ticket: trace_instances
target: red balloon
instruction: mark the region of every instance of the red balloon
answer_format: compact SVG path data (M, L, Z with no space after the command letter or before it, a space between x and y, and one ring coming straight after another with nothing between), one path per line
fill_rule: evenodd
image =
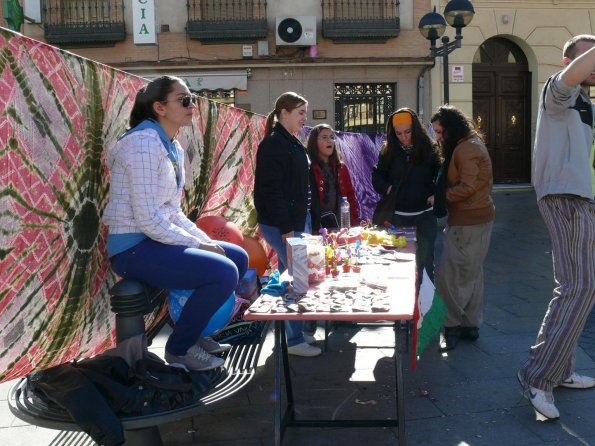
M243 246L244 236L238 227L238 226L221 216L213 215L207 216L200 217L195 224L214 240L221 240L233 243L239 246Z
M249 268L255 268L259 276L263 276L268 268L269 266L269 261L266 254L265 250L261 243L254 237L244 235L244 240L243 247L249 255Z

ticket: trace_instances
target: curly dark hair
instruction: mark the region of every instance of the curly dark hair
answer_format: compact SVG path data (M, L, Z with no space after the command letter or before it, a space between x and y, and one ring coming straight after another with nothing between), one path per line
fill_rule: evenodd
M483 139L483 135L476 129L473 120L459 109L450 105L445 105L438 108L437 112L433 115L430 121L433 123L438 122L443 129L443 142L441 146L443 158L449 160L455 148L460 140L473 135Z
M404 112L409 113L412 117L412 141L411 162L414 164L420 164L432 158L433 153L437 151L436 144L432 139L425 127L422 124L416 112L409 108L405 107L399 109L391 114L388 118L386 126L386 140L383 144L380 150L380 157L386 166L390 166L395 155L396 149L403 146L396 135L393 123L393 116Z

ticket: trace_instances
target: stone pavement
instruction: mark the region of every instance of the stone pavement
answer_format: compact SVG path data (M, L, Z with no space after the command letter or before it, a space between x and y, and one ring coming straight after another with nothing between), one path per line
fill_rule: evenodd
M411 370L410 352L404 354L405 400L405 422L408 445L486 446L595 445L595 390L556 389L555 398L562 417L559 421L537 422L528 402L521 395L515 375L535 338L553 288L551 252L548 236L538 212L533 190L499 188L494 194L497 215L485 268L485 303L484 320L477 343L463 342L453 351L443 354L437 352L437 341L422 355L415 371ZM391 328L340 324L329 335L329 350L317 358L290 358L298 416L328 418L378 418L394 416L394 371L392 359L393 334ZM243 391L200 416L160 426L165 446L191 445L210 446L269 446L273 444L273 377L272 336L268 336L261 358L261 365L255 378ZM285 433L284 446L353 445L372 444L376 446L397 445L396 428L290 428ZM57 432L28 426L12 417L5 402L0 402L0 443L12 445L57 445L76 444ZM577 352L577 371L595 376L595 317L592 313ZM159 353L167 334L163 333L154 344L155 351ZM0 386L0 396L4 399L8 383ZM318 338L323 336L323 328L319 325ZM93 442L75 443L87 446Z

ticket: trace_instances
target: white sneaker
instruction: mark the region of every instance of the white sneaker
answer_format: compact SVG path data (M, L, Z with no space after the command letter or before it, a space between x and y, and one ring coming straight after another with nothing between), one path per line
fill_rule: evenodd
M315 336L303 333L304 341L308 344L313 344L318 341L317 340L315 337Z
M319 347L311 346L307 342L303 342L294 346L288 347L288 354L293 355L305 357L312 357L320 355L322 351Z
M180 356L171 354L165 350L165 359L170 364L180 364L186 367L187 369L197 371L204 371L214 369L222 366L225 363L223 359L212 355L196 344L189 348L186 354Z
M549 420L559 418L560 416L559 412L554 403L554 398L552 392L549 392L538 389L526 384L521 375L519 370L517 377L525 392L525 396L527 396L538 416L540 420L539 414Z
M560 387L570 388L577 389L584 389L591 388L595 386L595 378L578 374L574 372L571 376L559 384Z
M221 344L216 341L211 337L202 337L197 340L196 344L211 354L218 354L228 351L233 347L229 344Z

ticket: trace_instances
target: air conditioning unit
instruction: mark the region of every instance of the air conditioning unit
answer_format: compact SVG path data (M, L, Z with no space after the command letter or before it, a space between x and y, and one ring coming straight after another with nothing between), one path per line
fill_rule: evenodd
M316 44L316 16L294 16L292 17L276 17L276 46L311 46Z

